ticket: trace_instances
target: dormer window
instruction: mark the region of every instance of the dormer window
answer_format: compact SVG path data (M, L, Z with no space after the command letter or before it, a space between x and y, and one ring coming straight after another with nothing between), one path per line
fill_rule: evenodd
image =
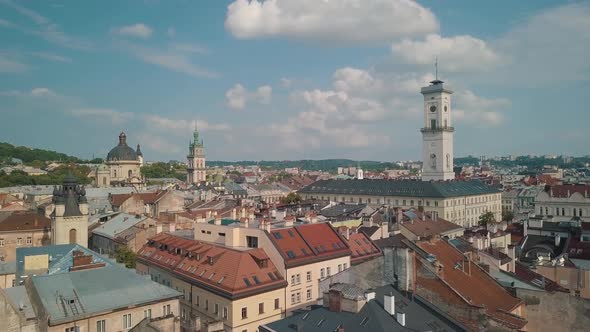
M208 259L208 264L213 265L214 262L213 257L209 256Z

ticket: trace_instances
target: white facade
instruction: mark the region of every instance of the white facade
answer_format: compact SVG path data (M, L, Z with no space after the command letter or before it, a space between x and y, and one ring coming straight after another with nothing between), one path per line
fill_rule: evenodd
M421 130L423 137L423 160L422 181L439 180L449 180L454 179L453 162L453 132L451 110L451 98L452 90L444 87L442 81L435 80L428 86L421 89L424 99L424 126Z

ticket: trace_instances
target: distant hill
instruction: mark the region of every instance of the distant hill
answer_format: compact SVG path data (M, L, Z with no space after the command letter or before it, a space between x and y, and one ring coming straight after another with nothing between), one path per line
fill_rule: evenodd
M238 165L242 166L253 165L257 165L264 168L283 169L296 167L302 169L314 171L314 170L335 171L339 167L354 167L359 166L365 170L373 170L396 169L401 167L391 162L367 161L358 161L346 159L325 159L323 160L305 160L283 161L238 161L234 162L218 161L207 161L208 166L221 166Z
M99 158L89 161L81 159L77 157L54 151L27 147L23 146L17 146L4 142L0 142L0 164L5 163L9 163L12 158L20 159L23 163L28 164L36 161L39 162L45 162L58 161L64 163L99 163L103 160Z

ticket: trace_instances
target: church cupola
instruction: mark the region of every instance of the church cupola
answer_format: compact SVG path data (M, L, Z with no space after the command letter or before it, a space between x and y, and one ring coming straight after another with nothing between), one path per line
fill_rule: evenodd
M121 132L119 136L119 145L126 145L126 134L123 132Z

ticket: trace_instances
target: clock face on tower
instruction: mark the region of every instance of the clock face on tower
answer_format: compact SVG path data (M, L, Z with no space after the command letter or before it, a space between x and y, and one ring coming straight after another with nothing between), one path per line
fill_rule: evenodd
M434 105L430 106L430 110L431 112L435 112L437 108L435 107L437 106Z

